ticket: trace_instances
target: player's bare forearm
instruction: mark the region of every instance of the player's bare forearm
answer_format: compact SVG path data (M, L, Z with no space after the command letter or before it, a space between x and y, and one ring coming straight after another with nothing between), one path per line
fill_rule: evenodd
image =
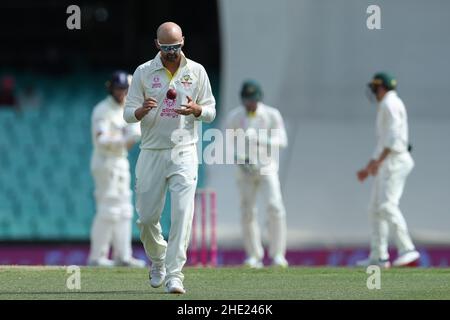
M390 153L392 151L388 148L384 148L383 152L381 154L377 160L375 160L379 163L377 164L381 164L386 158Z
M365 168L366 170L370 170L371 167L375 164L376 160L374 159L370 159Z
M135 116L138 121L142 120L142 118L148 114L153 108L157 108L157 102L155 98L151 97L146 99L145 99L141 107L137 108L134 113Z

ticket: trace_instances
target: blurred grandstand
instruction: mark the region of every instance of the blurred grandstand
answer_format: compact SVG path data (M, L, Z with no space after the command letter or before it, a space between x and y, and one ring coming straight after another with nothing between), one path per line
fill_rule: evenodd
M3 43L0 52L0 80L12 87L12 95L1 93L0 106L0 263L35 263L26 246L43 244L47 249L59 245L81 244L82 251L86 253L95 206L93 195L93 182L90 172L90 161L92 146L90 133L91 115L94 106L107 95L104 84L113 69L124 69L132 73L138 65L154 57L157 51L153 42L157 26L165 20L177 20L183 27L188 39L184 50L189 57L201 61L209 70L214 91L218 89L217 70L219 65L218 52L218 25L215 1L199 1L198 6L211 13L200 22L192 22L187 13L195 13L196 6L171 0L156 4L138 0L129 2L127 6L117 3L105 3L97 1L77 1L82 11L82 30L69 31L66 27L66 8L73 3L66 1L39 1L21 0L13 3L9 2L0 4L0 35ZM170 226L170 200L168 197L162 221L165 237ZM136 145L129 155L133 173L139 151ZM40 263L65 263L65 261L44 258ZM134 224L133 239L138 240L138 230ZM200 171L199 186L203 185L203 175ZM75 263L83 263L86 257L79 258ZM150 14L153 21L147 22Z
M52 76L23 74L16 73L16 82L21 85L17 88L19 92L32 83L42 98L39 106L20 105L21 112L5 107L0 110L0 240L88 240L91 222L95 209L93 197L93 183L89 169L92 146L90 132L90 118L93 107L106 95L104 83L108 73L82 74L74 74L65 76L63 81ZM138 154L138 146L129 153L130 162L134 167ZM165 207L166 219L164 225L166 235L169 221L169 207ZM134 226L133 235L138 238L137 230ZM199 187L203 182L202 175L199 180ZM213 84L216 91L217 80Z
M93 185L89 170L91 149L90 132L90 114L94 105L104 96L103 83L107 76L103 74L88 74L65 76L63 81L54 77L43 75L16 74L16 80L20 85L18 92L31 83L42 96L41 105L30 108L26 105L20 105L20 112L5 108L0 109L0 194L0 239L5 240L73 240L88 239L90 226L94 211L93 192ZM130 155L135 156L135 152Z
M371 153L375 111L364 95L365 84L376 70L389 70L399 78L399 91L407 106L416 168L410 178L402 203L413 237L421 247L422 265L450 265L449 209L445 199L450 191L448 163L450 159L450 149L445 139L449 134L449 64L450 46L445 35L450 28L450 3L445 0L426 1L421 0L377 1L382 9L382 30L370 30L366 28L367 8L372 1L298 0L200 0L195 2L134 0L126 2L78 1L82 14L81 30L66 29L66 7L73 3L63 0L19 0L0 3L0 80L7 76L15 80L14 98L2 93L3 101L16 100L15 104L0 109L0 263L38 264L84 263L94 211L93 184L89 169L91 151L90 116L92 107L106 95L104 83L113 69L133 70L156 54L153 41L156 28L162 21L173 20L182 26L186 38L184 52L191 58L202 63L208 72L218 104L218 115L212 126L223 128L226 113L239 103L238 92L243 79L257 78L264 87L265 101L279 109L285 119L290 145L281 155L280 174L288 221L288 261L293 264L351 265L367 253L369 230L366 212L370 184L360 185L355 178L355 172ZM217 190L219 263L241 263L243 258L239 207L233 175L235 167L215 165L200 168L199 187L206 186ZM170 221L167 198L162 224L166 237ZM46 256L35 257L36 247L45 244ZM138 154L136 146L130 153L132 170ZM49 249L65 245L57 254ZM136 241L139 235L134 225L133 235ZM267 216L260 214L260 223Z

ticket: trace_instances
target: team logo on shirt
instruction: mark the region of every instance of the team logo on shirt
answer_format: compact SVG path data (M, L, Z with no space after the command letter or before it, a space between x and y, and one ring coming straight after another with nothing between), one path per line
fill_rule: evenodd
M182 83L185 89L189 89L190 88L192 84L192 80L193 80L189 74L184 74L186 75L183 75L180 82Z
M176 105L176 99L173 100L165 98L163 101L163 108L160 114L161 117L177 118L180 116L174 110L174 109Z
M161 88L162 86L161 81L160 83L160 79L158 75L155 75L153 78L152 88Z

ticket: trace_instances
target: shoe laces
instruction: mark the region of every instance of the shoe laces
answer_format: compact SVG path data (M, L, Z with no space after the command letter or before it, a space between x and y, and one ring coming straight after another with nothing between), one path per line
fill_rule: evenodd
M164 272L165 267L163 265L161 266L154 265L151 269L151 273L152 277L155 276L161 276Z
M168 287L183 287L181 280L180 280L176 278L173 279L168 282Z

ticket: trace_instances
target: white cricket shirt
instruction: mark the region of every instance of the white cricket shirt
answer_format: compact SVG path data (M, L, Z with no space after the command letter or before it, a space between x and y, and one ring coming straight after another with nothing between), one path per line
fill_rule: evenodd
M406 109L402 101L394 90L391 90L385 95L378 105L376 124L376 140L377 142L375 150L373 154L373 159L378 159L384 149L388 148L395 153L402 153L408 151L408 122Z
M121 157L127 157L128 153L126 142L130 140L133 140L137 142L140 136L140 130L139 125L126 123L123 118L123 107L115 101L113 97L109 95L109 96L97 104L94 108L91 118L91 133L94 150L94 155L99 154L104 156ZM101 133L105 141L104 143L100 143L98 133Z
M270 149L272 147L282 148L287 146L288 142L287 136L283 120L281 114L277 109L260 102L258 102L256 111L252 113L248 113L244 106L240 106L232 110L228 117L226 129L242 129L248 133L249 133L248 129L254 129L253 134L257 135L252 139L257 139L259 148L260 146ZM262 166L272 170L278 170L278 163L279 159L271 159L272 163ZM244 154L242 154L242 150L237 150L237 158L248 158L248 149L247 147ZM267 136L261 135L259 129L263 129L267 130Z
M212 122L216 116L215 102L208 76L203 66L187 58L182 54L180 67L173 76L163 65L159 53L155 58L139 66L134 73L131 85L128 92L123 118L129 123L138 122L135 116L135 110L143 105L144 99L152 97L156 99L159 107L151 109L148 114L141 119L141 127L142 137L140 149L166 149L173 148L176 144L180 145L195 144L198 139L196 121ZM202 113L197 119L194 115L184 116L178 114L173 110L188 102L186 96L190 96L197 104L202 106ZM172 136L177 129L181 129L188 134L181 141ZM173 101L165 97L169 88L174 88L177 92L177 97Z

